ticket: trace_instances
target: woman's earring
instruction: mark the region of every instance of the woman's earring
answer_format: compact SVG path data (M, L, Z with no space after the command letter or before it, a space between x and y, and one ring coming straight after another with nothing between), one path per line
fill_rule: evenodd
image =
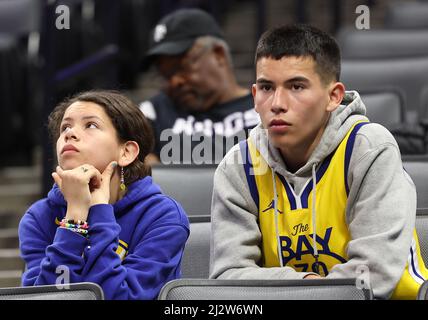
M125 168L121 167L120 185L120 188L123 192L126 188L126 187L124 179L124 169Z

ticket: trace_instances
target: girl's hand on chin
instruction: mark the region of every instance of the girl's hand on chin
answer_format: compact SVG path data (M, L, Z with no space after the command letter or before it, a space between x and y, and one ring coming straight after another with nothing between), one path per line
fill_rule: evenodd
M76 220L87 220L88 211L91 204L91 189L95 189L100 188L102 181L102 175L96 168L89 164L85 164L70 170L63 170L57 165L56 171L51 174L55 182L59 187L67 203L67 211L66 218Z
M113 175L117 166L117 161L112 161L114 162L109 163L101 175L101 182L99 186L91 191L91 199L90 206L98 204L108 204L110 199L110 182Z

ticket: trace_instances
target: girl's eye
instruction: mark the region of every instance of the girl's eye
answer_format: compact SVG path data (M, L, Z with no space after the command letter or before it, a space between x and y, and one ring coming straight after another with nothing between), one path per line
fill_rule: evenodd
M60 131L63 132L68 131L66 130L70 129L70 125L68 124L64 124L66 125L62 125Z
M85 126L88 128L92 128L90 129L94 128L98 128L97 124L92 122L89 123Z

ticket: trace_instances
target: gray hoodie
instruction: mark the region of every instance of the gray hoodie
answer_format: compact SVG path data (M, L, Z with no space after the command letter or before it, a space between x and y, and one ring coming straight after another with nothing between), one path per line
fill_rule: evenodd
M369 279L375 298L385 299L390 297L405 268L415 224L416 208L416 191L412 180L403 169L400 152L395 140L389 131L379 124L371 123L361 127L357 133L348 171L348 184L350 188L346 209L346 221L352 238L347 247L348 262L334 266L326 278L357 278L361 272L361 266L367 266L369 270ZM301 279L309 273L298 272L288 266L267 268L261 267L262 248L262 236L258 223L258 209L250 193L238 144L227 153L215 172L212 208L212 226L210 278L231 279ZM250 132L250 139L258 140L259 150L269 150L265 160L274 171L284 176L294 186L294 190L297 195L312 176L313 167L321 163L340 143L356 121L365 120L365 107L356 91L347 91L343 103L331 115L320 142L313 152L306 164L294 173L288 171L277 149L268 143L265 131L260 124Z

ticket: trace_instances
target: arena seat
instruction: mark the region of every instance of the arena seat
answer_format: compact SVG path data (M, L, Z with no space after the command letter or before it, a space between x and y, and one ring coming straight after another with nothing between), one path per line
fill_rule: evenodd
M159 300L371 300L373 296L370 289L358 288L356 279L320 279L312 280L308 279L300 280L220 280L212 279L208 280L194 279L181 279L177 280L173 280L164 285L158 297Z
M104 300L104 294L101 288L98 284L87 282L83 282L81 283L63 284L61 288L59 285L50 285L38 286L24 287L0 288L0 300Z
M213 185L213 176L217 165L157 165L152 167L152 175L154 182L160 185L163 192L178 201L183 207L189 216L196 215L210 215Z
M423 56L428 56L428 34L427 30L388 30L382 29L361 31L353 28L345 28L340 30L337 36L337 40L340 46L342 59L377 59L400 58Z
M392 29L419 29L428 28L428 3L420 1L405 1L403 2L393 1L386 6L385 13L385 28Z
M426 112L423 100L428 88L427 73L428 75L428 56L423 57L395 59L357 60L342 60L342 67L341 80L348 90L356 90L362 92L372 90L397 90L402 92L404 98L405 120L411 123L418 123L418 121L426 116Z
M421 286L419 289L418 293L417 300L428 300L428 281L425 281Z
M417 195L417 208L428 208L428 162L424 161L404 161L403 165L405 169L412 179L416 187Z
M203 217L189 216L190 226L190 234L185 247L182 260L181 269L183 278L193 278L208 279L209 275L210 251L210 239L211 229L210 216L201 216Z
M428 208L422 208L417 210L416 221L416 229L418 236L420 247L422 257L426 266L428 266Z
M400 91L394 90L385 91L360 92L361 98L366 107L366 114L371 122L379 123L388 128L398 123L401 123L405 121L404 117L404 113L403 98Z

